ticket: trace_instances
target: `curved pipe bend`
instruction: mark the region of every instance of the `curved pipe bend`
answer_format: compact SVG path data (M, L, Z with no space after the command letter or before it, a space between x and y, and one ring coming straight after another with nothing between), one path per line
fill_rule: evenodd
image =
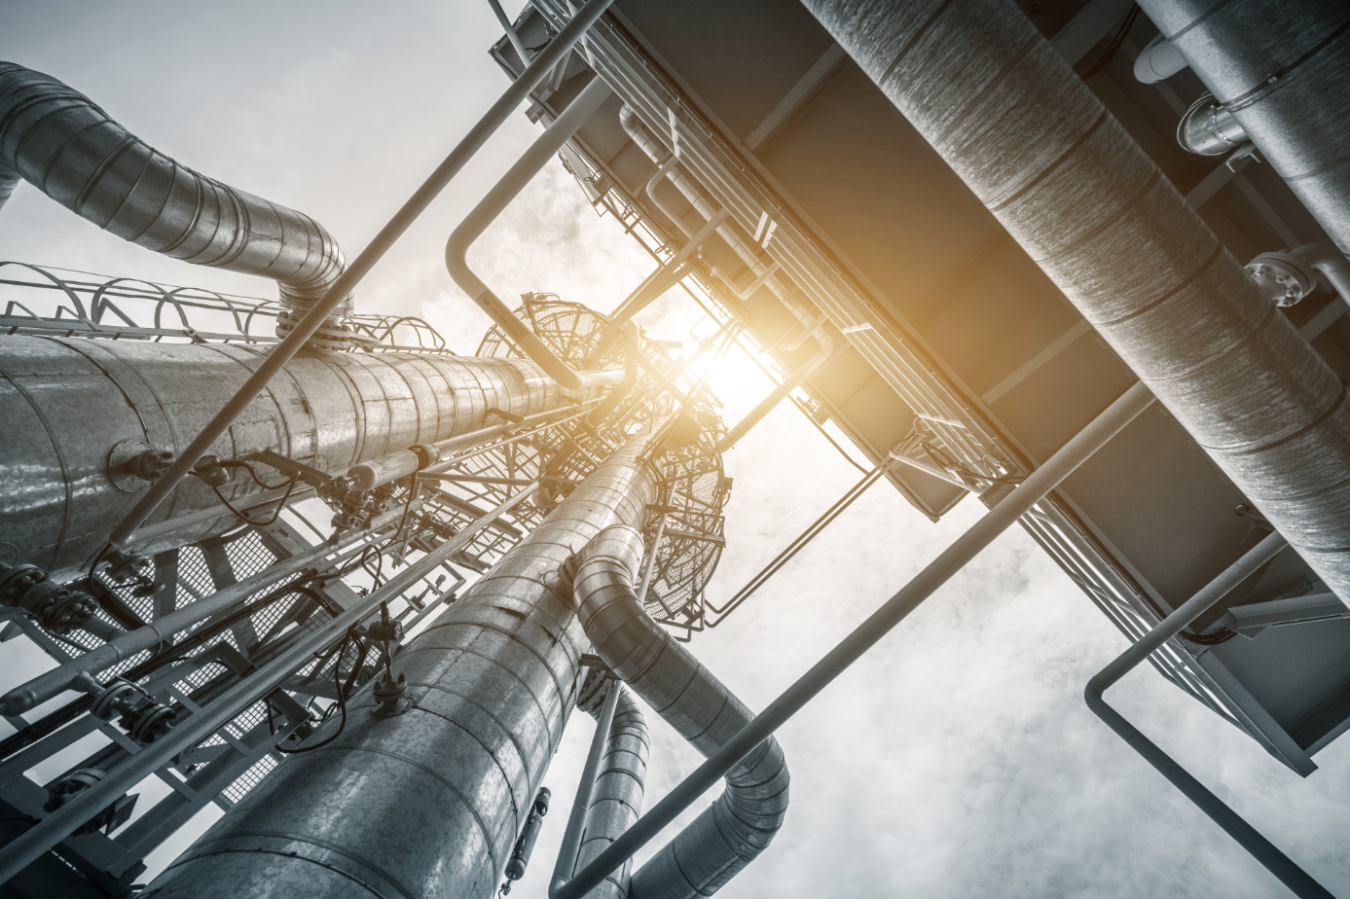
M325 294L345 268L344 256L330 233L309 216L229 186L184 167L134 136L87 97L54 78L14 63L0 62L0 207L23 178L57 202L106 231L142 247L189 262L278 280L283 311L277 318L277 332L283 335ZM350 295L331 313L330 326L351 313Z
M701 186L678 169L679 159L647 126L632 107L625 105L620 109L620 124L630 139L658 168L646 186L647 194L654 204L690 237L694 237L685 222L657 198L655 190L662 179L667 179L705 219L711 222L717 213ZM761 259L754 247L741 236L732 222L724 222L719 219L715 230L755 276L755 287L763 284L769 288L807 330L805 334L817 339L820 353L828 357L833 351L833 339L818 313L801 302L799 288L784 280ZM723 281L740 294L733 282Z
M707 757L751 721L753 714L709 671L646 614L632 587L643 555L643 540L637 529L616 524L600 532L581 553L572 585L579 619L598 655L630 688ZM629 899L688 899L710 895L728 882L767 847L781 825L786 812L789 778L784 755L771 736L744 757L725 777L725 790L716 802L632 875ZM551 895L562 884L555 882L550 889Z
M595 77L526 151L455 229L448 239L445 252L446 266L453 280L529 358L566 389L576 391L615 384L624 376L620 370L575 371L553 352L472 270L467 261L467 250L535 175L550 161L580 127L613 93L601 78Z

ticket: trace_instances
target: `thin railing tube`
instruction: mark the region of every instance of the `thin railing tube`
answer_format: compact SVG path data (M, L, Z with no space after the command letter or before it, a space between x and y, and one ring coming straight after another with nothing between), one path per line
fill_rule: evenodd
M743 586L724 607L719 607L706 600L708 609L719 616L718 623L760 588L804 547L886 473L890 470L895 460L887 460L871 470L778 555Z
M1155 399L1142 382L1133 385L922 571L862 623L674 789L568 883L550 891L550 899L580 899L697 800L745 756L829 684L1014 523L1148 407Z
M575 390L614 384L623 376L621 371L575 371L553 352L478 276L468 265L466 254L471 245L545 165L549 163L572 136L613 94L603 79L595 77L530 146L455 229L447 242L445 253L446 266L453 280L529 358L566 389Z
M186 528L220 519L233 513L218 506L208 508L163 521L137 529L127 540L127 546L135 546L173 534ZM240 512L246 512L266 506L284 498L288 507L316 495L312 488L293 489L289 486L250 495L233 505Z
M616 310L596 344L594 352L595 359L603 356L620 335L622 325L633 318L677 283L680 268L713 236L728 216L728 210L722 209L712 215L704 225L667 261L641 284Z
M556 862L551 882L565 881L572 876L595 787L598 770L605 750L610 729L623 685L616 679L611 679L607 694L597 720L596 730L584 765Z
M530 62L530 53L523 43L506 13L498 0L487 0L503 29L510 43L517 53L523 67Z
M452 151L291 331L266 357L225 406L210 421L161 477L157 478L124 519L112 531L109 544L123 549L131 535L175 488L248 405L324 323L332 310L336 308L505 121L614 1L610 0L590 0L543 50Z
M351 608L304 637L222 693L211 704L171 729L165 736L141 748L101 780L5 846L0 862L0 885L7 882L117 798L179 754L217 732L242 709L274 689L312 654L378 609L381 603L398 597L454 554L468 545L477 533L539 489L536 481L469 525L455 536L392 577L381 587L358 600Z
M227 610L263 590L317 562L321 562L344 547L370 536L370 531L356 531L344 536L335 544L326 543L278 562L265 570L154 620L144 626L118 635L101 646L44 673L0 697L0 715L19 715L66 691L81 673L96 674L141 652L165 645L173 636L214 615Z
M826 364L830 359L830 355L819 351L815 356L799 368L778 385L719 441L715 452L722 453L727 452L784 399Z
M1289 545L1279 532L1274 531L1088 681L1084 694L1085 702L1092 711L1131 747L1295 894L1303 899L1331 899L1332 895L1308 874L1105 701L1104 692L1260 568Z
M643 603L649 590L661 541L665 530L668 518L668 513L662 512L659 517L657 527L648 553L643 568L640 585L637 592L638 603ZM662 605L670 612L669 606L663 601Z

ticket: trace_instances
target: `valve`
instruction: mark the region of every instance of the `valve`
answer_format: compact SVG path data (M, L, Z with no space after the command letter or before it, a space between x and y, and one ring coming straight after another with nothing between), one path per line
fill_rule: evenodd
M381 660L385 670L372 689L378 704L371 712L375 717L390 718L404 714L411 706L411 701L405 697L407 683L405 675L401 673L395 678L392 671L392 655L391 644L401 640L403 635L402 622L389 616L387 603L381 603L381 620L367 626L365 632L366 638L381 643Z
M90 712L96 717L106 721L120 714L119 723L132 739L144 744L153 742L168 733L176 717L176 712L167 706L154 700L139 686L118 677L108 686L95 693L86 682L78 685L95 696Z
M78 628L98 610L98 602L88 593L61 585L51 580L46 572L31 564L7 565L0 563L0 605L21 608L36 620L41 627L55 634L65 634Z
M218 488L226 484L231 478L230 472L223 466L217 456L208 454L201 457L194 466L193 473L201 480L209 486Z

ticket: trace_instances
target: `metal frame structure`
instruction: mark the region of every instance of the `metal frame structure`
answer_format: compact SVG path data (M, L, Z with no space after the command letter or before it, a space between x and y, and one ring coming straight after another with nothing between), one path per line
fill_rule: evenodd
M873 466L895 461L951 483L963 496L970 492L991 506L1028 472L1029 464L970 408L916 341L895 330L881 333L868 321L889 319L855 277L804 233L790 210L781 208L759 174L744 162L615 19L602 19L587 40L587 61L648 126L682 149L680 158L749 234L763 234L762 252L800 282L841 333L915 409L926 427L886 458L871 458ZM1168 612L1119 564L1063 498L1051 492L1020 523L1132 642L1157 625ZM1171 643L1149 661L1169 681L1254 739L1292 768L1305 773L1316 767L1202 646ZM683 238L667 232L642 198L632 196L580 138L571 141L560 156L599 213L613 215L655 260L666 266ZM782 351L756 343L728 285L700 260L692 260L678 285L720 329L740 325L738 341L755 363L768 356L777 363L765 372L779 385L793 376L794 364ZM846 418L810 393L809 380L797 391L807 398L792 402L830 439L820 424L821 412L833 418L864 453L866 443L847 431ZM548 84L534 91L532 117L543 121L554 117ZM948 508L930 509L897 478L887 479L923 513L936 520ZM569 15L562 4L549 1L533 7L555 27ZM515 78L505 39L493 49L499 63Z

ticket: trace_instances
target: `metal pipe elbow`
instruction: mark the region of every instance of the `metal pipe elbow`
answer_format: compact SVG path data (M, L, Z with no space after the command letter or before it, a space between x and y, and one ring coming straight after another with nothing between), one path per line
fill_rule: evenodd
M572 583L580 621L597 653L626 684L706 757L715 751L750 722L753 716L731 691L646 614L632 586L643 556L643 537L630 526L612 526L600 532L583 551ZM782 824L787 808L789 777L783 752L771 736L744 757L725 777L726 789L716 802L631 876L630 899L707 896L726 883L767 847Z
M134 136L88 98L55 78L10 62L0 62L0 207L22 178L62 205L106 231L142 247L187 262L278 280L283 311L277 317L278 334L284 335L325 294L345 268L344 256L330 233L309 216L229 186L182 166ZM351 297L346 297L329 318L330 338L341 338L338 321L352 312Z

